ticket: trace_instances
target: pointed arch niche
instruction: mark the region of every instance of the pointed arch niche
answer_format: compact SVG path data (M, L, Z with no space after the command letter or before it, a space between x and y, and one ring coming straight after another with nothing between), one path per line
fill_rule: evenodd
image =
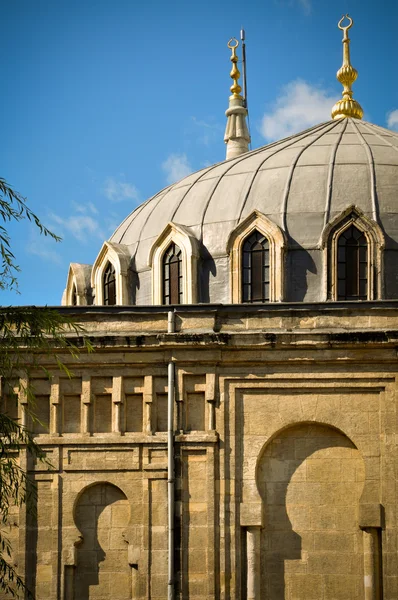
M164 304L164 258L166 253L173 243L181 252L181 304L193 304L198 301L197 294L197 275L199 252L199 247L197 239L187 227L170 222L159 236L150 249L148 260L148 265L152 270L152 301L154 305L159 305Z
M73 557L66 566L64 600L75 599L86 600L93 598L126 598L131 597L133 571L129 562L129 553L133 549L128 542L131 532L129 525L130 519L130 503L124 492L117 486L109 482L97 482L85 488L76 500L73 512L73 521L79 533L78 541L74 545ZM117 581L117 590L112 588L110 581Z
M383 269L384 236L380 226L373 220L368 217L358 208L352 205L345 210L326 226L321 236L321 244L324 254L324 299L336 301L348 299L369 300L382 299L384 286ZM358 279L357 294L350 293L346 290L344 282L353 276ZM350 260L346 252L349 246L354 249Z
M231 289L231 299L232 303L239 303L243 302L243 249L245 243L255 231L265 237L268 243L269 259L268 267L269 269L269 301L272 302L282 301L284 294L284 259L286 244L286 239L284 233L278 226L257 210L255 210L231 232L227 245L227 252L230 257Z
M92 303L91 284L91 274L92 266L87 264L71 263L69 268L66 287L63 301L63 305L72 306L88 305Z
M361 453L346 435L334 427L316 422L294 424L281 430L268 441L259 456L256 468L256 482L262 501L264 527L257 529L259 559L262 568L251 576L258 579L257 585L262 591L253 598L311 597L314 589L328 590L323 598L348 598L358 600L364 599L364 576L368 574L364 569L366 562L366 551L364 535L360 528L360 501L365 485L365 462ZM246 541L250 541L250 532Z
M128 282L128 273L131 261L131 257L127 246L106 241L103 246L93 266L91 279L96 305L101 305L105 304L104 283L105 272L111 264L115 271L116 305L128 305L130 302L130 298Z

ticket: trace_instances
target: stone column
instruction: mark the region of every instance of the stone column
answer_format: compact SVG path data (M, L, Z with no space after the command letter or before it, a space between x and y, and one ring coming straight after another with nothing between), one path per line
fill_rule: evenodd
M378 529L374 527L363 528L364 560L364 600L379 600L379 554Z
M27 378L20 378L19 390L18 394L19 394L19 407L20 412L19 416L21 425L28 428L28 403L27 392L28 382Z
M122 423L121 414L121 406L124 401L123 376L114 376L113 378L112 393L113 413L112 424L112 432L119 433L124 432L124 428Z
M71 547L63 548L62 559L63 565L63 569L61 585L61 592L63 600L74 600L75 596L74 591L74 585L75 575L77 560L77 554L75 544Z
M379 532L380 532L383 524L382 508L380 504L367 504L365 503L360 505L359 525L363 532L364 570L364 600L380 600L381 586L381 552Z
M263 526L263 521L262 500L252 502L244 502L240 504L240 526L246 530L246 546L247 568L247 600L260 600L261 562L261 530Z
M145 407L144 420L144 432L148 435L153 435L153 426L152 404L154 392L153 385L153 375L148 375L144 377L144 389L143 398Z
M84 374L82 378L82 390L81 397L83 409L82 414L82 422L81 431L82 433L90 435L91 431L91 393L91 380L90 375Z
M206 373L206 383L205 396L208 408L208 430L216 430L215 415L216 391L216 373Z
M60 396L59 377L54 376L52 380L51 386L50 399L50 414L49 433L53 435L60 434L62 426L62 418L61 411Z
M260 600L260 572L261 568L260 553L260 536L261 528L257 526L258 527L247 527L246 531L247 555L247 600Z
M139 575L138 570L140 559L140 551L136 548L130 544L128 546L128 560L131 570L131 596L132 600L136 600L139 596Z

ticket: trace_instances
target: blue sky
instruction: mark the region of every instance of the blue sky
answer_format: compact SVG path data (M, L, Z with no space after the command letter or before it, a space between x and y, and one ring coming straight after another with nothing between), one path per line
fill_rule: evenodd
M224 132L230 82L229 37L238 36L241 25L246 29L249 114L253 148L329 119L330 109L342 90L334 76L342 61L342 34L336 23L346 11L354 18L354 26L350 31L352 64L360 72L353 93L365 110L365 120L398 130L398 82L396 76L398 2L386 0L378 5L370 0L245 0L204 0L200 2L147 0L15 0L1 3L0 61L3 86L1 101L3 140L1 148L1 174L22 194L44 223L64 239L58 244L44 238L28 223L10 227L14 253L21 270L19 277L20 294L2 291L1 304L50 305L60 304L70 262L93 263L105 239L138 204L181 176L225 158Z

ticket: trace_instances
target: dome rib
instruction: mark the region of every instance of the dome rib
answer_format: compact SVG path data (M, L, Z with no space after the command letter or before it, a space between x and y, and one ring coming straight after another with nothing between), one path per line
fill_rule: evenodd
M362 121L361 123L362 127L363 125L368 132L374 135L380 139L385 143L398 152L398 146L393 144L386 139L387 136L383 136L376 131L372 131L370 128L368 123ZM389 133L390 133L389 130L384 129L377 126L373 125L373 127L380 129Z
M373 154L370 146L363 136L354 120L352 120L352 125L353 125L360 140L361 144L364 148L368 159L368 163L370 174L370 188L372 207L372 216L375 221L379 223L377 205L376 175L375 174L375 164Z
M200 240L203 241L203 230L205 218L208 208L217 188L223 177L234 167L244 161L247 157L247 153L242 155L237 159L232 159L230 166L224 171L223 175L219 177L211 192L207 201L202 215L201 224L201 229ZM257 150L250 152L250 156L254 156L260 153L263 148L256 149Z
M130 226L132 226L135 220L146 206L148 205L153 198L149 198L149 199L137 207L133 214L134 214L134 218L130 221L129 221L118 242L118 243L122 243L122 241L124 237ZM122 227L124 223L132 216L130 214L122 223L118 228L118 229ZM162 192L159 192L156 196L160 194ZM111 240L114 237L112 236Z
M238 218L237 223L241 222L244 209L249 198L255 180L258 174L262 167L268 159L274 156L279 152L291 146L298 141L300 141L306 137L312 134L314 130L318 131L324 127L325 123L323 123L306 130L300 138L297 134L276 142L266 147L268 148L273 145L277 145L288 140L293 140L290 144L285 145L266 157L259 165L253 173L252 179L245 197L242 203Z
M279 140L267 145L267 150L268 148L284 144L281 148L278 148L275 152L264 159L254 173L252 180L249 186L248 191L243 201L242 207L238 216L237 223L240 222L243 209L254 181L255 176L267 159L297 142L298 135L296 134L282 140ZM226 170L216 183L208 199L202 216L201 227L201 241L203 238L203 230L206 213L216 190L221 180L233 167L242 162L248 157L247 153L238 158L240 159L235 159L234 163ZM312 133L314 129L318 130L324 126L324 123L313 127L306 131L299 139L300 140ZM250 156L255 156L263 151L265 147L262 147L254 151L250 152ZM287 140L292 140L291 144L285 144Z
M337 140L333 146L329 161L328 173L327 186L327 191L325 207L324 220L324 227L326 227L330 217L330 212L332 193L333 179L335 163L336 156L339 145L348 125L349 119L344 119L344 125L341 131Z
M172 221L175 215L183 202L188 194L191 190L194 185L199 182L201 178L205 175L206 175L216 168L220 166L221 163L215 163L217 164L213 165L202 172L200 176L190 185L188 189L183 195L183 196L177 206L173 212L170 220Z
M140 230L139 236L137 242L138 242L136 248L134 255L134 257L135 257L140 241L141 241L142 233L150 218L153 213L160 203L167 195L169 193L174 189L174 185L171 185L166 191L159 199L158 201L152 208L148 214L144 223Z
M135 261L134 270L143 277L141 289L137 291L137 303L147 302L150 285L150 277L147 261L148 247L161 233L171 219L186 227L191 227L195 237L205 243L208 253L220 267L216 274L209 275L210 298L217 298L225 286L225 250L229 234L253 209L261 212L280 227L290 231L290 248L317 251L321 234L332 215L341 213L350 202L382 224L391 240L398 240L398 211L396 203L396 188L398 173L398 133L367 123L360 123L348 118L324 122L299 133L226 161L205 168L164 189L131 212L111 237L111 241L125 244ZM391 280L396 269L390 265L389 276Z
M328 133L340 124L340 122L335 122L333 121L331 126L325 132L324 130L330 122L322 129L320 134L313 140L305 146L301 148L292 162L290 168L289 173L287 178L283 195L281 210L282 214L282 225L283 229L287 232L287 225L286 220L288 199L292 180L295 168L299 159L305 150L306 150L326 133Z

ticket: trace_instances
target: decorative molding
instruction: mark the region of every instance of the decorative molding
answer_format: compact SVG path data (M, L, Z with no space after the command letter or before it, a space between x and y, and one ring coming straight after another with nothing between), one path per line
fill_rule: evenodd
M227 253L230 257L230 263L231 299L232 303L242 303L242 246L245 239L255 230L259 231L267 238L269 243L270 271L270 301L275 302L282 301L284 297L284 260L286 244L285 232L259 211L255 210L232 231L228 239L227 246Z
M130 302L130 298L128 286L128 273L131 261L130 253L127 246L106 241L103 245L99 254L93 266L91 278L91 282L95 299L95 305L104 305L103 280L103 274L109 261L115 269L116 279L116 305L128 305Z
M182 273L183 297L182 304L192 304L197 302L197 290L199 247L198 240L187 227L170 222L168 224L151 247L148 258L148 264L152 269L152 301L154 305L159 305L163 304L163 271L162 267L163 257L170 244L174 243L181 249L182 255Z
M352 225L365 235L368 246L368 280L367 300L382 299L384 295L383 258L383 252L385 244L384 236L381 228L375 220L368 218L356 205L351 205L324 227L319 244L324 253L323 270L323 301L329 300L338 301L337 282L337 264L338 240L341 234Z

